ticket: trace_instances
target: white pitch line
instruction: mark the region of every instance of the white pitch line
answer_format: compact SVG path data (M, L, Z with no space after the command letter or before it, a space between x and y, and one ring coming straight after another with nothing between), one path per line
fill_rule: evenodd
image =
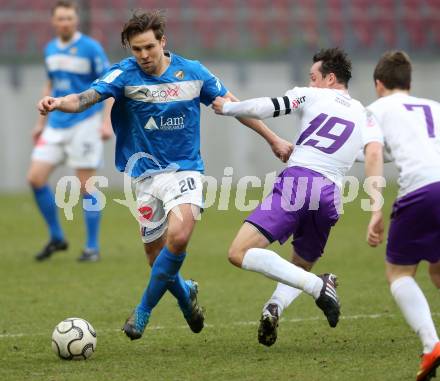
M395 318L401 315L393 314L383 314L377 313L374 314L341 315L341 320L375 319L388 318ZM225 328L233 326L254 326L258 325L259 321L239 321L231 324L217 325L205 324L205 328ZM326 319L322 316L313 316L315 317L284 319L281 317L280 322L284 324L289 323L297 323L324 320ZM38 333L32 333L0 334L0 339L40 336L44 336L49 333L36 332ZM148 326L146 330L182 329L187 329L187 325L180 325L171 327L159 326ZM98 333L103 332L116 332L121 330L119 329L103 329L98 331ZM433 316L440 316L440 313L432 313Z
M395 318L398 316L394 314L359 314L357 315L346 315L348 316L343 315L339 318L342 320L347 320L368 319L379 319L384 317ZM287 323L292 323L305 322L312 321L325 320L325 318L316 316L317 317L301 318L296 318L288 319L280 318L280 322L284 324ZM246 325L257 325L260 323L257 321L250 321L246 322L236 322L231 325L237 325L241 326Z

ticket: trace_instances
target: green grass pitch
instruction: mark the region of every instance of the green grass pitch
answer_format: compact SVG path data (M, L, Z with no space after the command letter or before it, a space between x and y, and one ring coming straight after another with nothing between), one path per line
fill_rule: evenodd
M206 211L193 236L182 272L184 276L196 279L200 285L200 301L207 309L206 327L198 336L190 332L173 298L167 294L153 313L149 326L141 340L130 342L119 329L141 295L149 273L135 221L124 207L110 200L122 196L116 193L108 195L102 228L102 259L101 263L83 264L75 262L83 243L82 212L75 208L73 222L63 221L71 246L68 252L56 254L49 262L36 263L32 256L46 242L46 233L30 194L0 196L1 225L0 236L0 380L64 381L153 380L327 380L374 381L415 379L421 348L417 337L407 326L390 297L383 270L384 245L375 250L368 248L364 239L368 214L361 211L359 198L345 207L345 212L332 233L324 256L313 271L318 272L332 271L339 276L342 319L337 328L331 329L310 297L302 294L283 315L276 344L268 349L257 342L257 325L262 305L272 293L275 283L257 274L239 270L229 264L226 257L228 246L246 214L232 208L228 211L218 211L214 206ZM72 316L82 317L91 322L98 332L97 352L88 361L72 362L59 360L51 350L51 332L59 321ZM438 320L439 303L438 292L430 283L423 263L417 278L431 303L434 318ZM271 246L287 259L290 255L290 244ZM386 214L395 195L395 187L386 191Z

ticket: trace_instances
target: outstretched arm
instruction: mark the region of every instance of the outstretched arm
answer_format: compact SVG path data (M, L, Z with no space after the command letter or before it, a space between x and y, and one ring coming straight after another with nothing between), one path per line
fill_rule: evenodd
M70 94L64 97L55 98L48 96L43 97L38 103L38 109L41 115L47 115L47 113L52 111L57 110L68 113L78 113L83 111L100 101L103 100L100 94L96 91L92 89L90 89L78 94Z
M274 116L275 108L274 104L271 98L267 97L259 98L255 98L238 102L238 99L233 103L226 99L228 94L223 97L217 97L213 103L213 108L217 114L231 116L242 117L246 117L258 119L265 119Z
M263 122L259 120L241 117L236 118L244 125L250 128L264 138L270 146L273 152L281 161L286 162L289 158L293 150L293 144L281 138L266 126ZM232 93L228 92L223 98L216 98L219 99L225 99L230 102L234 102L235 103L239 101Z

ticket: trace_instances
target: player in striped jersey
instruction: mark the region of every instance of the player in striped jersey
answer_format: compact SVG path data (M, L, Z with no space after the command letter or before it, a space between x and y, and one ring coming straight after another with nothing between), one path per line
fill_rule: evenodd
M377 120L383 132L385 146L394 160L399 171L399 193L393 207L386 251L386 273L392 295L410 326L418 334L423 346L423 355L416 381L430 380L440 363L440 344L438 335L432 319L428 303L422 291L414 279L419 263L423 260L429 261L429 273L435 286L440 289L440 104L433 100L415 97L409 94L411 83L411 63L406 53L399 51L387 53L381 57L374 71L375 88L379 99L367 107ZM368 229L368 243L374 247L382 243L384 230L382 211L373 212Z
M263 308L258 335L259 342L268 346L272 345L277 337L278 320L283 310L303 291L312 296L323 311L331 327L335 327L339 321L340 308L336 290L336 278L333 274L315 275L309 271L322 254L331 228L338 220L338 203L342 181L346 172L352 165L360 149L365 149L367 176L380 175L380 164L382 160L382 138L377 126L368 118L365 108L349 95L347 88L351 73L351 63L345 53L339 49L329 49L318 52L314 57L310 72L310 87L296 87L277 98L257 98L236 103L231 103L222 98L217 98L214 105L216 112L224 115L250 117L262 119L297 113L300 118L300 134L286 168L279 176L270 195L248 217L232 243L229 252L229 259L233 264L246 270L258 272L279 282L275 292ZM285 242L293 235L293 249L292 264L265 247L276 241Z

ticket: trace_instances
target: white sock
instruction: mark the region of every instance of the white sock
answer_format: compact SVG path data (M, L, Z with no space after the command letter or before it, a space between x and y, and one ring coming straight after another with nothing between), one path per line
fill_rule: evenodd
M319 297L323 284L322 279L317 276L298 267L284 259L271 250L256 248L250 248L245 254L242 264L242 269L258 272L273 280L277 281L298 289L302 290L316 299Z
M289 306L302 292L302 290L286 285L282 283L278 283L276 288L270 299L268 300L263 309L269 304L277 304L279 316L281 316L283 310Z
M396 302L400 308L407 322L417 334L422 342L423 346L423 352L428 353L432 351L435 345L439 340L431 315L430 309L427 301L423 293L412 276L404 276L394 281L390 286L391 292Z

